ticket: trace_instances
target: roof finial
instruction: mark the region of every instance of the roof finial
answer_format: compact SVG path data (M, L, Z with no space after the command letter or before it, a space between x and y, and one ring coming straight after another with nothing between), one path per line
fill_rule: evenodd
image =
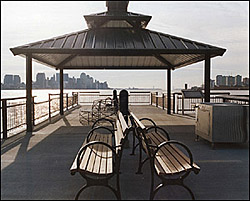
M127 12L127 9L129 1L106 1L106 7L108 8L108 12L118 12L116 11L123 12Z

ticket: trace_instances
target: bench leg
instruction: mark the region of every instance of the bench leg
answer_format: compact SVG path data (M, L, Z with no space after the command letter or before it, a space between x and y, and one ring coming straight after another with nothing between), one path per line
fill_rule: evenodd
M142 174L142 171L141 170L143 165L146 161L147 160L150 158L145 159L142 163L142 144L140 138L139 140L139 162L138 169L136 173L137 174Z
M153 200L156 194L161 188L166 187L172 185L178 185L183 187L188 191L191 196L192 200L195 200L195 197L193 193L189 187L188 187L184 184L182 179L173 179L162 181L162 183L160 183L154 190L154 182L152 178L151 184L150 199L151 200Z
M78 199L83 190L87 188L89 186L87 184L85 185L80 189L75 197L75 200L79 200Z
M116 183L116 189L115 189L109 185L108 181L112 178L112 177L105 179L97 180L99 179L92 179L88 178L83 175L82 175L84 179L85 179L87 183L80 189L75 197L75 200L78 200L81 193L87 188L93 186L103 186L109 188L115 195L117 199L117 200L121 200L120 184L119 173L117 174Z

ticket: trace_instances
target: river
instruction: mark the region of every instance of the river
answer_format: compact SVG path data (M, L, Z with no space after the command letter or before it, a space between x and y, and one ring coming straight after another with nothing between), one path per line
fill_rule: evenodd
M61 90L57 89L33 89L32 91L32 95L37 97L35 97L35 99L36 102L49 100L48 99L48 94L59 94ZM6 98L26 97L26 90L1 90L1 99ZM215 93L224 92L230 92L230 95L249 95L249 90L211 90L211 92L217 92ZM65 89L64 92L69 94L70 97L72 94L72 92L76 92L95 91L101 91L101 93L106 94L104 93L112 94L112 90L96 90L92 89L88 90L84 90L74 89L75 90L69 89ZM159 90L151 90L153 93L153 91L157 91L161 93L164 92L165 94L165 91ZM146 90L140 89L142 90L132 90L135 91L150 91L145 89ZM171 92L180 92L180 90L174 90Z

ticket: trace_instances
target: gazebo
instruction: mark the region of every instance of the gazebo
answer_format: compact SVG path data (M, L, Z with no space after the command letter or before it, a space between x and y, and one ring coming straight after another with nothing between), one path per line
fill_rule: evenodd
M106 1L107 11L105 12L84 16L88 26L88 29L77 32L67 34L49 39L36 42L21 46L10 48L13 54L22 56L26 58L26 85L27 107L26 111L27 131L32 133L32 59L40 63L56 69L60 71L60 114L63 115L63 70L85 69L92 70L110 70L167 70L167 113L171 114L171 71L201 61L205 61L204 69L205 83L205 102L210 102L210 62L212 57L221 56L225 53L226 49L221 48L187 39L146 29L147 25L151 19L151 16L134 13L127 11L129 1Z

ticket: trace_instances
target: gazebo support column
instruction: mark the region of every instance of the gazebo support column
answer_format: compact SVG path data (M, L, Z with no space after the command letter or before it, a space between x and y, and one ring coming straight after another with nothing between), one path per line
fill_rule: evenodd
M210 54L205 54L205 84L204 88L205 94L205 102L210 102L210 76L211 72L210 74L211 68L211 61Z
M63 105L63 69L60 69L60 115L63 115L64 114Z
M26 118L27 132L32 132L33 128L32 119L32 85L32 56L31 54L27 54L26 57L26 99Z
M171 69L168 69L167 72L167 114L171 114Z

